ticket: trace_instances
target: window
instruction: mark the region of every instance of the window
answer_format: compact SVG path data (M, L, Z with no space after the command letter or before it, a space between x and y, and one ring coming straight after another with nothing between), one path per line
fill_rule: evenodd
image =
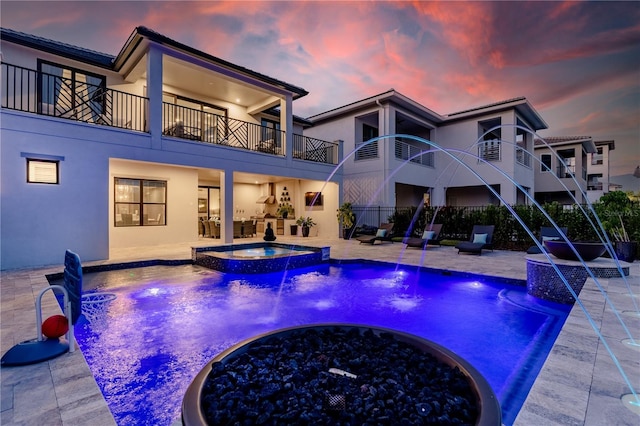
M275 121L262 118L261 121L261 142L270 142L273 146L277 148L281 147L281 140L280 123Z
M114 207L115 227L138 226L153 226L166 225L166 181L123 178L115 178L114 191Z
M599 165L603 164L603 150L602 146L597 148L597 153L592 154L591 163L593 165Z
M31 159L27 158L27 183L59 184L59 161L47 160Z
M367 144L362 147L363 148L357 150L355 156L355 161L367 159L371 159L378 158L378 141L374 141ZM363 144L371 139L378 137L378 129L372 126L363 123L362 132L362 142L356 144L356 149L363 145Z
M478 147L478 156L480 160L489 161L501 161L501 127L496 127L501 125L501 118L497 118L477 123L479 126L479 136L482 136L482 141L479 142Z
M228 135L228 111L224 108L211 104L166 92L163 92L163 133L172 136L176 136L184 139L199 140L212 143L219 143L224 140Z
M541 164L541 172L544 172L551 171L551 163L552 159L551 154L542 154L540 158Z
M38 93L40 98L39 103L42 114L51 115L58 117L72 117L84 121L97 121L105 112L105 102L104 95L106 91L106 80L104 76L87 72L66 66L39 60L38 64L40 75L38 82L39 88Z
M587 184L587 189L590 190L603 190L603 184L600 180L602 179L603 175L603 174L599 173L601 174L590 174L588 175Z

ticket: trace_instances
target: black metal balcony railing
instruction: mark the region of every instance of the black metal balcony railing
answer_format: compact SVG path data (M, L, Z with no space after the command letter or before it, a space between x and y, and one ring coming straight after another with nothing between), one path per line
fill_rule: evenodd
M334 142L330 142L297 134L292 134L293 144L293 158L329 164L338 164L338 144Z
M104 125L140 131L145 131L145 116L148 105L148 99L143 97L93 85L87 83L8 64L2 62L2 88L1 107L10 109L84 122Z
M252 123L169 103L163 103L163 134L170 136L216 144L277 155L284 155L283 143L285 136L285 132L277 129L267 127Z
M15 110L94 124L148 132L147 117L150 99L135 95L14 65L1 63L0 107ZM164 135L280 156L284 156L285 132L277 129L169 103L163 103L163 131ZM294 158L330 164L338 164L338 144L300 135L293 135Z

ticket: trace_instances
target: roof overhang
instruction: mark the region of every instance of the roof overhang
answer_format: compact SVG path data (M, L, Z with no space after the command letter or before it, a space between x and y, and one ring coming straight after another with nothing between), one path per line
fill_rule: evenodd
M586 153L596 153L597 149L592 137L588 136L571 136L567 137L548 137L544 138L544 142L540 139L536 139L534 142L534 149L540 149L551 148L555 149L573 146L580 145Z
M367 98L306 118L315 124L342 116L352 114L361 110L368 109L376 105L380 106L386 104L391 103L399 107L401 110L408 111L435 124L443 122L444 118L440 115L392 89L386 92Z
M294 100L309 94L305 89L299 87L237 65L176 41L140 25L134 30L114 61L114 68L119 71L124 68L131 67L131 61L135 65L148 50L151 43L162 46L166 54L171 55L186 60L192 59L194 63L206 64L211 68L240 79L252 82L259 86L267 86L279 91L289 92Z
M535 109L525 97L520 97L512 99L498 102L491 104L446 115L447 123L471 118L512 109L516 111L518 115L528 123L532 130L536 131L548 128L548 125L542 118Z

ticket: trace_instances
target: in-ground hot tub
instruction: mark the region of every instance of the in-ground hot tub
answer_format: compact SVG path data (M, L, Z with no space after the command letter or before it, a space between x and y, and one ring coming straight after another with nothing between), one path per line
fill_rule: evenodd
M192 259L195 264L226 273L267 273L310 266L329 262L330 256L330 247L315 247L268 242L260 243L235 244L231 245L192 248Z

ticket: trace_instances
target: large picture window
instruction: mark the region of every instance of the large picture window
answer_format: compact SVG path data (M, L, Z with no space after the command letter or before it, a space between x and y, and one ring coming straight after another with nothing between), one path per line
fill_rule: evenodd
M125 178L115 178L114 187L114 207L115 227L140 226L155 226L166 225L166 193L167 185L166 181Z

